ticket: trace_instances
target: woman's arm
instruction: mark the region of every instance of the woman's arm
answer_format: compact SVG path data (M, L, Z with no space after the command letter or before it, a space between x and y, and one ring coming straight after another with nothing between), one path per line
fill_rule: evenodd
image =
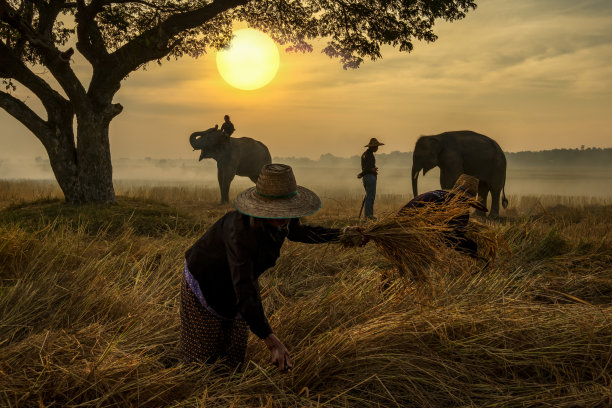
M288 234L287 238L292 241L307 243L325 243L339 240L341 230L336 228L330 228L319 226L302 225L298 218L291 220L288 227Z

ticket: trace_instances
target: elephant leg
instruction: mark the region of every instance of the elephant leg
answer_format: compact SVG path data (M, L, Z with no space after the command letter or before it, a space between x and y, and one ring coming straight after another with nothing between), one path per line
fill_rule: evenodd
M442 169L440 171L440 184L442 189L451 189L454 185L461 173L461 171L446 170Z
M224 203L228 203L229 201L229 189L231 184L234 179L234 175L232 174L228 176L227 176L225 180L225 183L223 187L224 195L223 201Z
M228 203L229 201L229 192L231 183L235 175L231 174L224 174L224 175L221 186L221 202L224 203Z
M499 217L499 213L500 197L501 192L500 189L493 189L491 192L492 198L492 202L489 216L495 218Z
M221 196L221 203L224 204L229 202L229 193L230 185L237 171L237 165L233 161L223 160L217 162L218 178Z
M479 181L478 192L478 199L486 208L487 204L487 200L489 192L489 187L487 183L482 181ZM481 216L486 216L485 212L480 210L476 210L476 215Z
M228 203L229 201L229 192L231 183L233 180L235 176L235 171L224 171L223 183L222 188L222 203Z
M227 203L229 200L229 185L226 190L225 183L226 185L225 180L224 172L222 168L218 166L218 182L220 190L221 199L221 203Z

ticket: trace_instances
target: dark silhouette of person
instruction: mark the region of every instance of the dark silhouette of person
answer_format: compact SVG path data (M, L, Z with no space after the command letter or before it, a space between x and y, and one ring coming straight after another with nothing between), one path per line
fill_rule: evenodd
M481 258L477 255L478 249L477 243L466 236L468 222L470 217L469 208L472 207L482 211L487 212L487 208L479 202L474 200L477 195L479 180L472 176L465 174L461 174L457 180L453 188L449 190L437 190L426 192L415 197L402 207L398 215L406 215L408 209L423 207L429 205L437 205L441 206L449 204L455 197L459 198L461 202L465 202L465 212L462 214L452 219L449 223L453 230L445 235L447 244L459 252L463 253L477 259Z
M384 145L384 143L380 143L376 138L371 138L370 142L364 146L369 148L361 155L361 162L362 172L357 176L362 179L366 195L364 199L364 214L367 219L375 219L373 210L376 193L376 188L378 168L376 167L374 153L377 151L379 146Z
M234 125L233 124L230 120L230 119L229 115L225 115L224 118L224 122L221 127L221 131L225 133L228 137L232 135L234 133L235 129Z

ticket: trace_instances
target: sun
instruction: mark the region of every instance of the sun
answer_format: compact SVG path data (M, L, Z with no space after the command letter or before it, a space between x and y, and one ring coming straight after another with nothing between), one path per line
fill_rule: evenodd
M270 82L277 74L279 67L279 53L276 45L270 37L264 33L254 29L247 28L235 31L229 46L217 52L216 61L218 70L223 79L233 87L244 90L253 90L261 88Z

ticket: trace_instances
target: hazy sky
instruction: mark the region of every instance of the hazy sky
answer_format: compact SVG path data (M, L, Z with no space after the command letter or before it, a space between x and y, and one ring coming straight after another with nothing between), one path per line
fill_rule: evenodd
M229 113L237 130L234 136L254 137L267 144L273 156L305 156L313 158L328 152L341 156L360 154L371 136L386 143L379 152L410 151L419 135L466 129L485 134L497 140L504 150L511 151L587 146L612 147L612 0L482 0L466 19L452 23L439 22L435 28L439 38L435 43L416 43L413 53L402 53L390 48L384 51L382 60L365 62L360 69L344 71L339 62L321 54L322 43L316 45L312 54L281 54L279 74L268 86L255 91L240 91L226 84L217 72L214 51L196 60L186 58L134 73L125 80L114 101L124 105L124 111L111 123L111 150L114 157L143 157L198 158L188 144L188 134L222 123L223 114ZM47 157L41 143L12 117L0 109L0 157Z

